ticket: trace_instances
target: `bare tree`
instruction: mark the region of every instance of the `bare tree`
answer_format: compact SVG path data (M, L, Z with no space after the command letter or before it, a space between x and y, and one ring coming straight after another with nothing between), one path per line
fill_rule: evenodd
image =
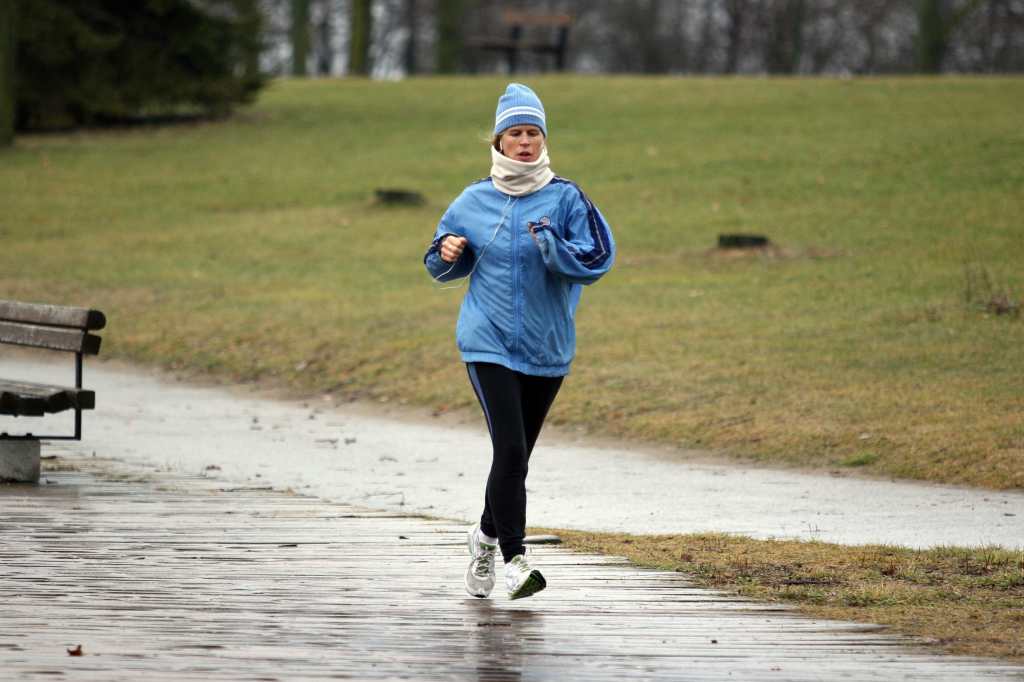
M728 20L728 25L726 33L726 57L725 72L731 74L737 73L745 25L749 19L755 0L724 0L723 6Z
M310 0L290 0L291 14L290 37L292 49L292 75L301 77L307 75L307 61L310 49Z
M332 73L334 58L333 40L334 34L334 9L332 0L320 0L316 21L316 38L314 46L314 53L317 75L328 76Z
M881 39L879 33L884 25L891 3L887 0L862 0L857 9L851 16L853 26L857 34L863 42L864 51L856 66L849 70L860 73L874 73L879 69L880 63L879 44Z
M17 2L6 1L0 3L0 147L12 145L14 134L16 100L15 83L16 72L15 65L16 48Z
M418 13L417 0L405 0L405 23L408 34L404 52L404 67L407 75L416 75L418 68L417 59L418 39Z
M852 15L857 11L855 6L842 0L818 0L805 6L800 39L799 55L794 69L815 74L830 71L853 71L853 65L862 59L862 39L855 29ZM878 0L883 3L890 0Z
M700 36L693 64L695 70L700 73L705 73L709 71L713 62L712 57L715 47L715 37L716 33L715 20L716 0L705 0L703 4L703 15L701 21L701 27Z
M766 0L762 3L760 20L762 25L764 65L768 73L795 73L800 67L803 45L803 36L806 13L806 0Z
M638 52L640 59L639 70L644 73L662 73L668 70L668 56L664 45L665 41L661 39L661 30L663 26L664 8L662 0L637 0L636 5L630 13L634 18L633 24L638 44Z
M371 74L381 76L403 72L407 57L408 27L406 12L407 8L405 0L374 0L374 17L370 47Z
M575 18L569 33L568 69L582 71L665 73L894 73L918 70L1003 71L1024 69L1024 0L732 0L404 0L238 0L258 3L270 20L272 49L263 61L279 71L294 54L293 67L307 61L326 74L339 51L349 56L349 70L354 73L415 73L436 68L441 73L505 70L507 60L495 49L464 49L487 38L506 38L510 31L501 18L510 7L534 15L569 14ZM294 50L287 49L290 15L310 5L314 39L309 60L300 60L301 40L294 39ZM517 66L524 71L541 70L549 64L549 55L526 51L518 55ZM528 41L539 42L544 29L531 26ZM360 30L355 22L365 20L369 26Z
M660 0L637 0L633 2L618 0L604 4L598 17L595 28L599 33L591 38L602 47L607 61L604 70L616 72L633 72L654 73L666 70L658 35L662 4Z
M368 77L371 71L370 48L372 32L372 0L351 0L350 7L349 62L349 73Z
M989 26L987 33L989 40L987 50L989 54L988 65L989 70L999 72L1019 71L1024 70L1024 4L1011 0L998 0L989 10Z
M953 0L919 0L918 9L918 31L916 49L919 69L925 72L936 73L941 71L949 48L952 34L964 18L980 6L984 0L969 0L958 7L954 6Z
M1004 72L1021 69L1024 55L1024 4L1018 0L987 0L982 11L977 11L966 17L957 28L956 40L952 41L948 55L947 65L951 68L964 71Z
M459 69L463 48L462 22L463 6L462 0L437 0L436 20L437 24L437 72L442 73L454 73Z

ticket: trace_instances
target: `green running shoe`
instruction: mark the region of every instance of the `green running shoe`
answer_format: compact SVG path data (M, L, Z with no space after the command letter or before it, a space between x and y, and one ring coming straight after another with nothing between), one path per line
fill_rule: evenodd
M546 588L546 581L540 571L530 568L525 555L518 555L505 565L506 579L506 585L510 599L518 599L528 597Z

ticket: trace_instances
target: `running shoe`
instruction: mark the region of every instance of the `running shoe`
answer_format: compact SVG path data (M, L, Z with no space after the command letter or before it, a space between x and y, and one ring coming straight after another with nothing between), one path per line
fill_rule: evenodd
M539 571L530 567L524 554L516 556L505 565L506 579L506 585L510 599L518 599L528 597L546 588L546 580Z
M497 546L482 542L479 537L479 523L468 530L467 544L471 560L465 574L465 584L467 592L474 597L485 598L489 596L495 584L495 558Z

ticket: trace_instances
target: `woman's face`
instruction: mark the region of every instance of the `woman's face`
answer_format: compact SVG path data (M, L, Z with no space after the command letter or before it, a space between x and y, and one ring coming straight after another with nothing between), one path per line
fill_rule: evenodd
M500 151L507 157L524 162L531 162L538 159L544 144L544 135L539 127L532 125L517 125L509 128L502 132L499 139Z

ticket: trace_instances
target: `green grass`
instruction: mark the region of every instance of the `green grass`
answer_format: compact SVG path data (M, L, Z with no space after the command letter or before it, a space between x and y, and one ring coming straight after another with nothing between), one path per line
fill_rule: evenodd
M597 434L708 450L761 461L1002 488L1024 488L1024 391L1024 319L985 311L985 300L964 301L968 279L982 272L1014 301L1024 297L1024 129L1019 125L1024 79L969 78L846 80L612 78L548 76L527 79L546 101L555 171L580 183L608 217L621 250L615 270L585 294L578 318L580 353L550 419ZM223 380L264 382L299 393L331 392L341 399L385 399L445 411L475 404L454 349L453 330L462 290L444 291L432 286L419 261L444 206L467 184L490 170L484 138L504 81L491 78L424 78L395 83L341 80L275 81L257 104L226 123L23 137L0 157L0 297L92 305L109 313L104 353L138 362L206 373ZM740 258L711 252L719 231L762 232L779 248ZM373 189L404 186L426 194L427 206L396 209L374 205Z

